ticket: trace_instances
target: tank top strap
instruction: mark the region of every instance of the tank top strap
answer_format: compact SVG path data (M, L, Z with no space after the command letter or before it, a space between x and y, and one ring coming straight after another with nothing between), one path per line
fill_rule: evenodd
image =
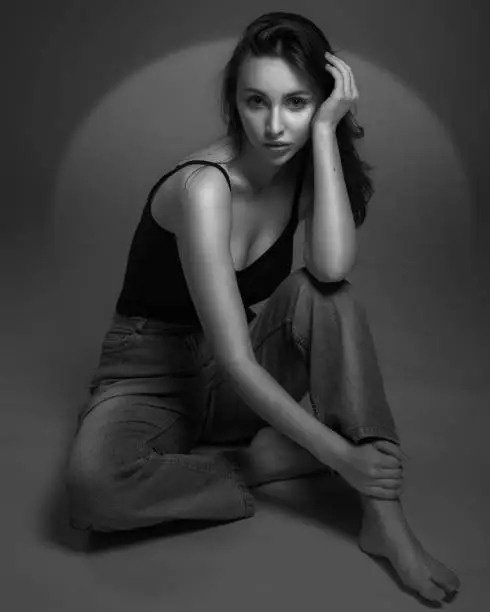
M151 189L147 201L147 205L149 205L158 190L163 183L173 174L182 168L188 165L195 164L201 164L215 166L224 174L229 186L231 192L232 189L230 179L227 173L222 166L217 163L204 160L191 160L178 165L163 176L157 181Z
M205 160L191 160L181 164L176 167L174 171L176 171L181 168L191 164L201 164L210 165L215 167L219 169L224 175L228 183L231 192L232 188L230 179L228 174L224 168L218 163Z

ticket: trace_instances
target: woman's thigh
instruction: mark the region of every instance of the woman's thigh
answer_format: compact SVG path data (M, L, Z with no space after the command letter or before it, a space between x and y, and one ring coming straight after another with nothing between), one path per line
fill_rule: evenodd
M98 482L108 483L114 479L127 475L154 453L161 455L172 453L182 454L189 452L195 442L192 425L184 405L169 402L165 397L142 395L125 394L108 398L95 406L80 424L70 452L70 470L72 475L90 484Z
M89 396L79 411L78 426L74 447L80 455L90 454L100 456L141 454L151 447L159 453L185 453L194 445L201 428L204 415L197 411L194 396L200 379L189 341L189 331L185 328L141 317L124 317L116 314L103 339L98 365L92 376Z

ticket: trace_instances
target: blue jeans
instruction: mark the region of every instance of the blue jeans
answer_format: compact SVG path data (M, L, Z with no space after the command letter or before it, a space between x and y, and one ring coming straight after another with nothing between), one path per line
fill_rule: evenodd
M192 451L198 444L247 443L267 423L243 402L215 362L202 330L187 324L175 324L142 317L124 317L116 313L103 341L99 364L91 381L89 398L82 407L67 464L66 479L71 524L74 528L101 531L127 530L179 519L236 520L254 515L254 498L231 454L225 450L212 454ZM355 444L372 437L400 443L386 397L373 341L364 310L349 282L319 283L304 267L289 275L268 299L263 309L248 325L256 360L299 403L308 392L314 417Z

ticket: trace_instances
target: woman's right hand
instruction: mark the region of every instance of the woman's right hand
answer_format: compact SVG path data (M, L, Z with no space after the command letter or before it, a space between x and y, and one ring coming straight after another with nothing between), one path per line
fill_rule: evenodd
M343 453L335 469L348 483L363 495L380 499L390 500L399 498L403 477L402 454L397 444L384 440L377 440L372 443L366 443L359 445L349 444Z

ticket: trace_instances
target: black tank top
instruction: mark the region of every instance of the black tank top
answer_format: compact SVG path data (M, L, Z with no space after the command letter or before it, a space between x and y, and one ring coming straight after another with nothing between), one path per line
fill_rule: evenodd
M231 191L231 184L228 174L219 164L203 160L192 160L179 165L159 179L150 192L130 245L122 289L116 304L116 310L120 315L153 318L168 322L195 324L196 328L203 329L191 297L180 261L175 234L161 227L153 218L150 207L155 194L164 181L178 170L190 164L202 164L215 166L224 173ZM293 260L293 240L298 221L298 205L302 182L302 173L294 195L293 209L290 221L281 235L265 253L245 268L236 272L237 283L249 322L257 315L248 307L269 297L280 283L290 274Z

